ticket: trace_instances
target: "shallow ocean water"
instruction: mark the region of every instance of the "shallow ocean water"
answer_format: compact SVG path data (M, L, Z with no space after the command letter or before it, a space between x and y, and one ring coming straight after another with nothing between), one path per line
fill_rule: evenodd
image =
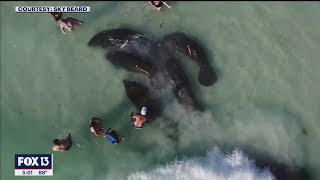
M320 64L319 60L320 54L320 3L316 2L169 2L173 9L164 8L160 13L153 11L147 2L1 2L1 175L1 179L35 179L36 177L14 177L14 153L51 153L52 142L53 138L63 138L69 131L73 138L74 144L70 151L62 153L54 153L54 176L41 179L96 179L211 179L272 179L272 175L266 171L258 170L252 161L260 154L285 163L294 163L307 168L314 179L320 179L320 158L318 154L320 147L320 95ZM107 28L125 27L135 28L148 36L155 39L176 31L184 32L200 41L208 53L211 65L215 68L218 74L218 82L212 87L203 87L197 81L198 70L193 62L183 56L179 56L197 95L207 111L199 117L185 111L177 102L169 104L165 111L166 115L178 123L177 129L171 128L163 128L165 123L161 119L141 130L132 129L128 117L131 111L137 111L125 94L122 79L132 78L136 75L115 68L105 59L102 51L87 47L87 42L97 33ZM91 13L64 13L65 17L73 17L85 22L73 34L63 35L51 16L46 13L14 13L14 6L33 5L85 5L91 7ZM89 133L88 120L94 116L102 118L105 126L114 128L127 137L122 145L113 146ZM179 131L179 140L173 140L167 135Z

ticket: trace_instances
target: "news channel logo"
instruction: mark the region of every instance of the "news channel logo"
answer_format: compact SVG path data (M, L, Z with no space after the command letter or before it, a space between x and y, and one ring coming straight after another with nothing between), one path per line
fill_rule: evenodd
M73 13L71 12L78 13L89 13L90 11L90 7L88 6L16 6L15 8L15 12L18 13L41 13L58 12L68 12Z
M53 154L15 154L15 176L53 176Z

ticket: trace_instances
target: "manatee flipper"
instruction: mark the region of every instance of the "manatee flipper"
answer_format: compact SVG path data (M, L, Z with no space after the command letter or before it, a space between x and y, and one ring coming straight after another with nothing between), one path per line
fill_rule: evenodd
M170 50L173 49L185 55L186 55L192 60L198 64L199 68L198 81L201 85L205 86L209 86L213 85L216 81L217 77L216 73L210 65L208 58L202 47L194 40L190 38L184 33L177 32L172 34L167 35L162 39L161 43Z

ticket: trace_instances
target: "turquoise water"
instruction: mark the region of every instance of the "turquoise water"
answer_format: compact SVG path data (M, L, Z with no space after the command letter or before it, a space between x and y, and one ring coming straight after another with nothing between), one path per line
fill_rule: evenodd
M11 3L1 2L1 179L34 179L38 177L14 177L14 153L52 153L52 139L62 138L70 131L75 145L68 152L60 153L54 152L54 176L40 179L84 179L227 179L273 179L272 175L266 171L259 172L254 164L246 161L255 159L255 153L266 155L285 163L294 163L307 168L314 179L320 179L320 158L318 154L320 147L320 99L319 95L320 89L320 50L320 2L171 2L172 10L165 8L160 13L154 12L147 2L16 2ZM165 109L166 115L178 122L179 141L172 141L167 134L172 134L173 128L164 128L164 121L159 120L142 130L135 130L129 125L128 115L136 109L125 94L122 79L133 78L133 74L115 68L104 58L104 54L100 51L87 47L86 43L97 33L107 28L115 28L124 26L134 28L153 38L159 38L166 34L181 31L198 38L206 48L211 59L210 63L218 71L218 82L212 87L202 87L197 82L198 68L194 68L194 63L181 55L180 59L187 72L197 96L207 109L201 117L196 117L190 112L185 112L175 101ZM65 17L71 16L85 22L73 34L63 35L51 16L46 13L14 13L14 7L22 5L86 5L91 7L91 13L64 13ZM113 146L89 133L88 122L92 116L102 117L105 126L114 128L126 137L124 144Z

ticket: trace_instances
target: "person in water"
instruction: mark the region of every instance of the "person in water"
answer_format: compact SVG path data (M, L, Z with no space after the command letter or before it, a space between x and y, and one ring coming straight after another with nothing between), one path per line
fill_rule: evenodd
M142 107L141 112L139 113L134 113L132 112L130 116L132 120L132 124L134 128L139 129L143 128L146 123L147 125L147 120L146 116L145 116L147 112L147 108L146 107Z
M70 133L68 133L68 137L64 139L54 139L53 142L54 146L52 147L53 151L61 151L59 152L67 151L71 148L72 144L72 141Z
M95 117L91 119L90 122L90 131L97 136L104 136L105 131L104 130L102 127L102 124L101 119Z
M120 136L116 131L111 129L112 128L108 128L106 132L105 130L105 137L110 144L119 144L125 140L125 137L124 136L120 137Z
M153 9L159 11L157 12L161 11L163 4L169 8L170 9L172 9L172 7L167 4L166 1L149 1L149 2L153 7Z
M62 19L58 21L58 22L60 26L60 28L64 35L65 34L66 34L65 30L63 29L65 28L72 32L74 31L76 25L80 25L84 23L83 22L73 18L69 17L65 19L61 18Z
M51 14L54 18L56 22L60 21L62 17L63 13L62 15L62 12L49 12L49 14Z
M120 137L120 136L115 130L111 130L111 128L109 128L106 130L103 129L101 119L93 117L90 121L90 131L97 136L99 136L103 137L107 139L109 143L114 144L118 144L122 142L125 138L124 136Z

